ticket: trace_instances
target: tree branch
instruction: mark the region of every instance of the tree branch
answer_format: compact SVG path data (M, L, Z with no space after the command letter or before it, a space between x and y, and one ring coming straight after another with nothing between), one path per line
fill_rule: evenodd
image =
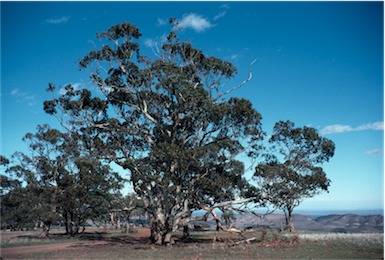
M193 196L200 208L206 211L213 216L214 220L216 221L217 229L218 230L220 229L226 232L228 232L242 234L243 231L232 227L227 228L222 225L219 218L213 209L221 207L225 207L238 204L246 203L256 199L256 197L249 198L245 199L230 201L223 202L215 204L211 207L211 208L205 205L201 202L200 201L194 193Z
M252 74L251 68L253 64L258 60L256 59L255 59L250 63L249 68L249 75L243 82L236 86L228 90L222 94L218 94L218 96L213 100L215 101L219 99L222 95L226 95L240 88L244 85L251 80L253 75Z
M143 107L142 111L147 118L152 122L155 124L157 123L157 119L156 121L147 111L147 104L145 100L143 98L142 103L143 103Z

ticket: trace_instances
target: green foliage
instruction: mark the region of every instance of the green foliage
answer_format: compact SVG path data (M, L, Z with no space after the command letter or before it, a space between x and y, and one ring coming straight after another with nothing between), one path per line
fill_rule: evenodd
M266 162L260 164L256 167L254 177L259 183L261 190L265 197L265 201L280 209L284 210L287 216L287 224L289 225L291 221L291 214L294 208L298 206L304 198L310 198L322 191L327 191L330 185L330 181L320 165L328 161L334 154L335 146L332 141L320 136L314 128L307 127L299 128L294 128L294 123L287 121L281 121L276 123L273 133L269 141L272 145L271 152L267 157ZM279 162L281 157L284 162ZM275 156L276 152L281 156Z
M226 222L230 222L233 208L225 206L232 203L218 203L245 198L249 201L269 203L286 211L289 223L292 210L305 198L314 196L323 190L327 192L330 182L320 165L333 156L335 147L333 142L318 135L316 130L310 127L294 128L292 121L278 122L270 139L271 149L264 162L257 166L254 176L259 181L260 187L253 187L244 177L244 165L238 158L246 156L256 159L263 150L261 143L265 135L261 127L261 117L248 99L228 97L230 93L249 81L251 76L239 85L229 88L226 84L238 71L231 63L215 57L208 56L188 42L179 40L177 33L178 21L172 17L169 22L173 28L154 59L142 55L140 44L141 33L137 27L128 23L116 25L97 35L102 44L100 50L92 50L80 60L79 67L89 71L93 88L76 89L70 83L64 87L65 93L57 99L54 95L55 85L50 83L47 89L54 96L43 103L45 112L58 118L66 133L40 125L36 134L27 134L25 138L34 154L30 156L18 153L19 162L8 166L8 171L24 181L26 187L2 177L2 188L11 190L6 195L20 198L7 206L25 205L26 200L22 198L20 191L27 192L33 198L42 197L40 202L33 202L37 217L31 218L48 224L60 218L66 223L67 232L76 234L87 219L100 219L111 209L117 208L136 209L144 206L150 222L152 242L159 244L171 243L171 233L189 221L193 210L221 204ZM122 178L107 165L113 161L128 172L134 189L139 198L123 198L115 192L121 187ZM8 165L6 158L0 157L0 164ZM129 219L130 214L127 210L123 215Z
M4 166L9 164L9 160L5 157L1 155L0 156L0 165L3 166Z
M21 185L20 181L16 180L14 180L10 178L9 177L4 175L0 175L0 185L1 189L0 194L3 194L11 190L21 186Z
M79 63L80 68L91 70L90 78L98 91L94 92L88 89L76 89L70 83L64 87L65 92L61 97L43 102L45 112L57 117L68 132L63 133L46 125L39 126L36 134L27 133L25 137L33 154L14 153L12 164L1 155L0 162L15 179L1 176L2 200L7 211L2 210L2 219L15 226L21 227L28 223L42 222L48 229L53 221L65 221L67 233L76 234L88 219L98 219L108 214L109 210L124 207L127 211L125 217L129 218L131 211L143 206L150 220L152 242L160 244L171 242L171 233L176 230L179 224L189 219L193 210L219 203L244 198L253 198L255 202L269 203L286 211L288 224L293 210L304 198L315 196L321 191L327 191L330 183L321 165L334 155L335 143L318 135L317 131L311 127L295 128L291 121L278 122L270 139L271 149L264 162L257 166L254 176L261 187L253 187L244 177L244 164L236 157L243 154L253 158L259 157L262 147L261 142L265 134L261 128L261 116L247 99L226 96L249 80L232 88L226 88L224 81L229 81L238 71L230 62L208 56L188 42L180 41L177 35L178 21L172 18L170 22L173 28L154 59L142 55L139 40L142 35L137 27L128 23L116 25L96 36L102 43L101 49L90 51ZM108 166L113 161L128 171L135 191L139 197L122 198L117 192L122 186L123 179ZM233 213L231 209L223 207L224 218L229 225ZM54 95L55 85L50 83L47 90Z
M46 113L57 115L58 109L71 119L71 127L82 137L86 147L96 156L113 161L129 171L135 191L141 196L151 220L162 238L153 238L159 243L164 243L165 235L170 232L178 217L188 217L193 209L197 207L192 195L198 196L207 203L212 203L241 197L243 190L254 191L243 178L243 164L234 158L249 149L250 154L257 155L263 135L260 122L261 116L247 99L232 98L225 100L224 96L240 86L225 90L223 80L231 79L238 71L232 64L215 57L206 56L202 51L193 47L190 43L179 41L176 30L172 30L154 60L141 54L138 40L142 35L134 25L126 23L117 25L98 35L103 41L103 48L89 52L80 62L80 67L92 70L90 78L104 96L96 95L92 96L88 90L74 90L67 86L65 96L45 102ZM171 18L171 22L175 29L177 21ZM51 84L49 90L55 89Z
M109 166L87 155L77 135L65 134L56 129L52 129L48 125L38 126L35 134L30 133L26 134L23 140L27 142L31 151L30 155L17 152L12 156L12 162L7 165L6 172L9 176L2 176L2 188L7 188L7 192L2 195L2 223L14 229L19 229L25 227L33 227L43 223L47 234L50 226L53 222L64 221L68 233L74 234L78 232L80 227L84 226L87 220L99 215L107 214L113 194L122 187L122 178L116 173L111 170Z

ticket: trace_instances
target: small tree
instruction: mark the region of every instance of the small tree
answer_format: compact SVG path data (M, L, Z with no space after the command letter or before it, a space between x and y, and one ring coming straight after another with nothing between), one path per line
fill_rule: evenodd
M12 162L7 164L6 174L12 176L14 184L20 184L3 196L4 201L12 214L11 215L19 226L43 224L42 236L47 236L53 222L61 220L65 221L67 234L76 234L89 218L99 214L107 213L114 192L121 188L122 178L107 165L103 165L100 161L87 155L78 136L63 133L46 125L38 126L35 134L27 133L23 140L28 142L31 153L27 154L16 152L12 155ZM8 183L2 181L2 186Z
M59 182L60 196L58 196L58 203L65 225L67 233L73 235L83 231L88 220L105 215L108 213L115 195L122 186L121 183L122 180L117 173L112 171L108 165L103 165L99 160L84 156L75 158L72 167L68 170L63 171L63 175Z
M143 202L136 194L132 193L125 196L121 194L117 194L114 199L110 206L109 215L112 224L116 226L117 229L120 228L120 220L124 220L125 224L125 232L129 232L130 228L129 227L130 223L133 219L132 220L133 216L138 224L144 225L144 223L139 221L145 217L145 212Z
M271 154L267 155L267 160L256 167L254 178L257 180L265 199L274 206L284 211L286 219L286 227L292 232L296 232L292 218L293 209L299 205L303 199L312 197L323 191L328 191L330 182L320 165L328 161L334 154L335 146L332 141L320 136L314 128L309 127L295 128L293 123L289 121L281 121L275 124L273 134L269 141L271 144Z

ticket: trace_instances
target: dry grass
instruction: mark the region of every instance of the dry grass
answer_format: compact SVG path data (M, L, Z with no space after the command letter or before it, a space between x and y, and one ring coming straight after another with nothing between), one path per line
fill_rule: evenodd
M334 233L330 232L328 233L302 233L298 234L300 240L313 241L330 241L328 242L342 241L349 242L362 245L373 245L371 244L382 246L384 245L384 237L383 233Z
M2 248L9 247L22 246L35 245L39 245L57 243L76 242L80 240L76 238L65 237L49 238L41 238L37 235L32 234L34 235L23 235L15 237L3 238L1 240L1 246Z
M143 235L135 234L119 234L113 232L96 237L93 241L92 237L84 237L88 242L75 243L69 247L48 251L31 251L12 257L22 259L379 259L383 258L383 234L353 234L331 233L298 233L299 243L290 243L291 234L280 234L280 239L269 235L261 242L248 244L234 245L234 241L241 238L233 237L225 233L220 233L220 242L212 243L215 232L192 232L192 240L188 243L179 242L171 247L158 247L148 244ZM246 237L255 236L259 240L261 233L249 233ZM26 242L21 238L15 238L13 242Z

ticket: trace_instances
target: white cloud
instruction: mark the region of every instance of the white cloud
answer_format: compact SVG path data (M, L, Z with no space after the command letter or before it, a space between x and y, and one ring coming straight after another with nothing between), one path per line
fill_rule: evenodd
M29 93L21 91L17 88L15 89L13 89L10 94L15 97L17 102L21 104L26 104L29 106L33 106L37 104L37 103L36 99L34 95L30 95Z
M237 54L236 54L232 54L230 58L232 60L237 60L242 56Z
M56 18L50 18L45 20L46 23L48 24L52 24L54 25L66 23L69 21L70 17L71 16L62 16L64 17Z
M321 134L325 135L338 133L342 133L356 131L375 130L383 130L384 128L384 122L380 121L377 122L365 124L355 127L353 127L349 125L345 125L337 124L326 126L325 127L321 129Z
M384 130L384 122L380 121L378 122L370 123L359 126L356 129L356 131L373 130Z
M373 156L377 156L382 157L383 155L383 150L378 148L373 149L367 150L364 152L366 155Z
M12 90L10 94L13 96L17 96L19 93L19 89L17 88L13 90Z
M205 30L210 28L214 26L208 20L204 18L200 15L193 13L189 13L191 14L185 14L178 24L178 28L185 29L190 28L197 32L204 32Z
M330 125L325 127L321 130L321 134L327 135L326 134L340 133L353 131L353 128L351 126L347 125L342 125L337 124L333 125Z
M220 8L224 9L228 9L226 10L230 9L230 8L229 4L224 4L220 6Z
M167 20L166 19L158 18L157 21L157 26L162 26L167 24Z
M74 91L75 91L81 88L84 85L81 83L71 83L69 84L73 87ZM67 92L65 88L65 87L63 87L59 89L59 94L61 95L65 95ZM68 85L67 83L66 87L67 85Z
M144 42L144 45L150 48L153 48L155 46L156 42L156 41L153 40L149 38L150 39L146 39Z
M65 95L67 92L63 86L61 89L60 87L59 94L61 95Z
M167 36L168 35L164 34L163 35L154 39L148 38L144 40L144 45L149 48L151 48L153 52L156 56L161 57L161 50L159 49L161 45L167 41Z
M224 4L219 7L219 8L223 10L223 11L220 12L216 14L213 18L214 21L216 21L221 18L222 18L227 14L227 10L231 9L230 8L229 4Z
M226 15L226 11L221 11L223 12L220 12L216 15L214 16L213 20L215 21L225 16Z

